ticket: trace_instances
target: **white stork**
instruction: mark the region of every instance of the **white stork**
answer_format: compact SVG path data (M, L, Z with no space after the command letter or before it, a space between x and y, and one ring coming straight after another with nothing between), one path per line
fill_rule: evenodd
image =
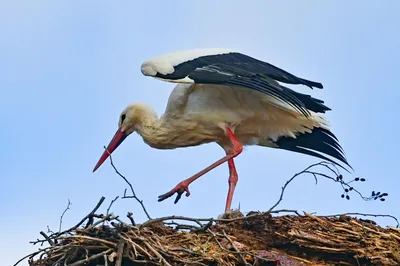
M177 193L176 204L184 192L189 196L189 185L198 178L223 163L228 162L229 172L229 188L226 203L225 212L230 211L231 203L238 177L233 159L240 154L244 145L255 145L288 150L321 158L343 167L341 162L351 168L336 137L327 127L327 122L320 113L330 110L323 101L297 92L282 85L279 83L299 84L322 89L322 84L297 77L279 68L236 51L225 49L199 49L169 53L153 58L143 63L141 69L143 75L177 84L171 94L164 114L159 119L153 108L143 103L132 103L124 109L119 118L117 131L95 167L93 173L123 141L131 133L136 132L141 135L145 143L157 149L171 149L198 145L213 142L219 144L227 155L191 177L179 183L169 192L159 196L159 202L166 199Z

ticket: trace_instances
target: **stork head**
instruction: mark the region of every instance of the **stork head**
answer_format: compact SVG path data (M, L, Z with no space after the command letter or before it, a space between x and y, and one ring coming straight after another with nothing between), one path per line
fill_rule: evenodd
M93 171L96 171L109 156L113 152L115 151L120 144L124 141L127 136L136 131L138 127L140 127L143 123L143 119L146 119L146 115L150 110L146 105L139 103L135 103L127 106L121 113L119 117L118 124L118 128L114 136L110 142L106 149L100 158Z

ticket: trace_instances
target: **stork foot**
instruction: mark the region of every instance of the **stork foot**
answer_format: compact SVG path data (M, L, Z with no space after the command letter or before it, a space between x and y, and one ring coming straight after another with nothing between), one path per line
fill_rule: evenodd
M170 191L166 193L159 196L157 197L159 198L158 201L160 202L172 196L176 193L177 193L176 200L175 198L174 204L175 204L180 200L183 193L186 192L185 196L187 197L190 196L190 192L188 186L189 186L188 182L182 181Z

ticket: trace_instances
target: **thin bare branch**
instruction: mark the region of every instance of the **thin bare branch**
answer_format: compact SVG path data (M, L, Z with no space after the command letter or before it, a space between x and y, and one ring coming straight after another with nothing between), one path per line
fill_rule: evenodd
M43 249L40 249L37 251L31 253L25 256L16 262L13 266L15 266L22 262L24 260L28 258L31 258L35 256L52 248L53 247L47 247Z
M224 236L229 242L233 248L239 255L242 261L245 265L249 265L241 252L236 246L232 239L228 236L224 230L222 230L222 232Z
M102 197L97 204L93 210L87 215L78 223L74 226L68 229L61 232L54 233L47 237L50 239L53 239L64 234L72 231L76 229L84 223L87 219L92 220L93 220L93 215L94 217L95 213L100 207L104 201L106 197ZM44 241L37 240L39 241L32 241L29 243L35 244Z
M317 217L330 217L347 216L352 216L350 215L356 216L373 217L383 217L390 218L396 221L397 225L396 224L396 228L398 228L400 227L400 223L398 219L395 216L386 214L370 214L362 213L350 212L348 213L337 214L329 215L317 215Z
M136 226L136 223L133 218L133 213L132 212L128 212L127 215L127 217L130 221L133 226Z
M117 174L127 183L130 188L132 194L131 196L127 196L126 194L126 190L125 188L123 199L126 198L134 198L141 206L148 219L151 219L151 217L148 212L144 205L143 200L141 200L137 197L132 185L127 179L124 175L121 174L114 164L113 161L111 154L107 149L105 145L104 148L107 152L109 155L111 165Z
M281 189L281 193L279 198L277 202L266 212L268 212L272 211L274 208L278 206L283 199L283 196L286 189L289 184L298 176L302 174L309 169L315 166L320 165L322 164L320 163L316 163L309 166L301 172L297 173L288 180Z
M63 218L66 212L70 209L70 205L72 204L68 198L68 203L66 208L63 212L60 218L59 225L59 232L61 232L62 226Z
M321 162L313 164L301 171L292 176L284 185L281 189L280 195L277 201L267 212L271 211L279 205L283 199L284 194L287 187L295 178L303 174L309 174L313 176L317 185L318 177L322 177L340 184L344 192L341 196L343 198L350 199L348 193L353 192L357 193L362 199L366 201L379 199L384 202L385 198L384 197L389 195L386 193L382 193L378 192L376 193L373 191L370 197L365 197L362 193L352 186L350 184L353 182L361 181L362 182L366 180L363 178L356 178L350 181L346 182L343 179L343 177L336 165L330 162L325 161L321 161ZM318 166L320 166L331 172L335 176L330 176L330 175L312 170L314 168Z
M140 225L139 229L140 228L146 227L152 225L150 224L171 220L178 220L195 222L197 224L201 227L202 227L206 226L200 222L231 222L241 220L243 220L267 214L278 213L294 213L298 216L302 216L298 211L294 210L291 210L283 209L281 210L274 210L266 212L262 212L248 215L248 216L239 217L223 219L207 218L195 218L175 215L157 218L149 220ZM209 227L210 225L205 224Z
M109 214L109 212L112 206L117 199L118 201L119 196L116 196L110 203L109 207L107 208L106 215L107 217Z
M55 245L54 244L53 240L48 237L47 234L42 231L40 233L47 241L50 245L51 246Z
M73 263L68 265L69 266L77 266L84 265L91 261L95 260L102 257L106 257L103 255L106 255L111 252L112 252L112 249L109 249L105 251L97 254L95 255L93 255L86 259L86 258Z

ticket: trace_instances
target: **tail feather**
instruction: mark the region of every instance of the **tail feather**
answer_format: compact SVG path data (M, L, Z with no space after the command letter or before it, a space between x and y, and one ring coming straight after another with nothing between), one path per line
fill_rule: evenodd
M343 163L349 167L353 170L345 157L343 149L339 143L338 140L334 134L328 130L320 127L313 127L309 133L304 133L296 135L296 138L288 137L281 137L274 141L278 148L288 150L305 154L320 158L328 161L337 165L341 167L347 171L347 169L340 164L325 155L328 155L333 158Z

